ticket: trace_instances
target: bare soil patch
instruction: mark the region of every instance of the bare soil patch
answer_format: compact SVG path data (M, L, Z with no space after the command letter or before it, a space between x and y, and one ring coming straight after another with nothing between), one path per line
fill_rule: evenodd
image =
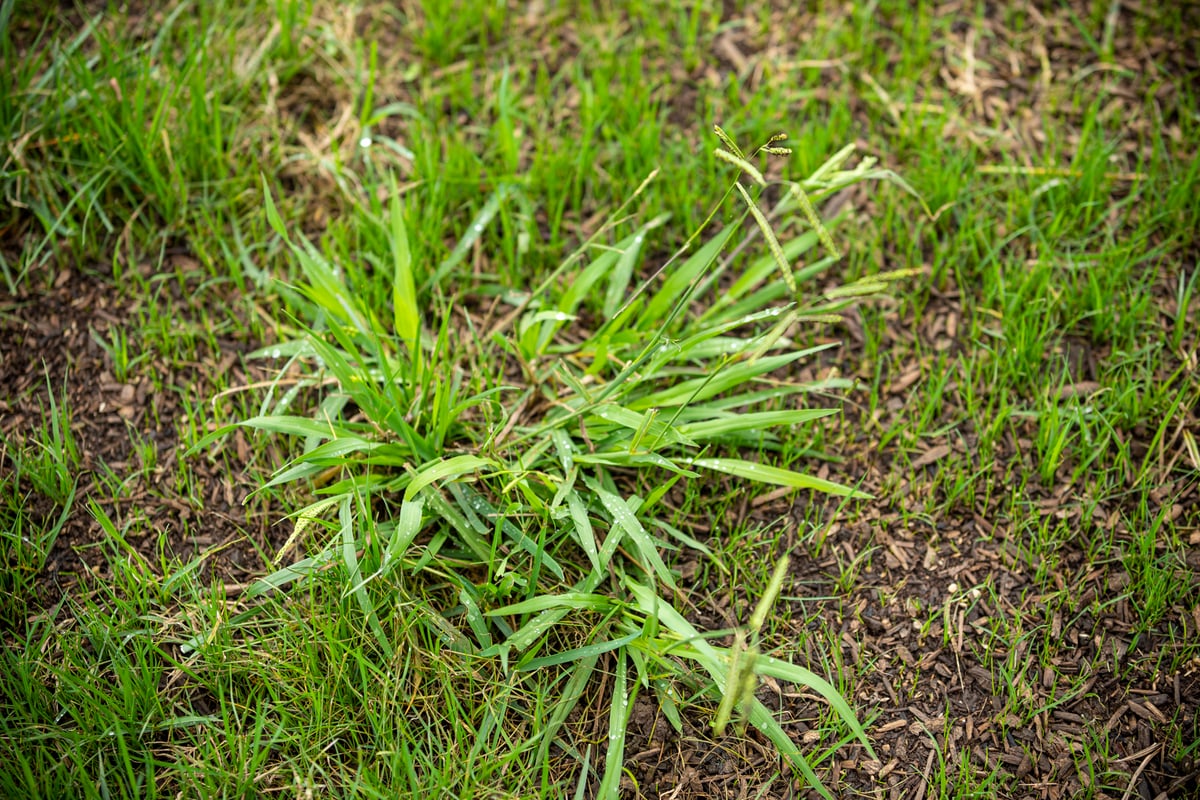
M64 269L53 277L48 288L37 288L40 276L33 276L31 287L0 302L0 431L8 445L0 469L12 473L12 447L30 446L49 408L48 390L68 408L79 453L76 498L40 574L38 596L30 599L30 611L53 603L82 577L105 580L110 556L100 545L106 537L88 503L98 503L150 566L165 558L182 562L202 558L202 579L217 579L234 587L268 567L261 555L286 538L277 524L281 512L258 499L243 503L255 475L230 470L230 459L188 458L185 470L179 464L189 443L181 442L178 433L185 420L184 398L196 406L206 403L225 385L243 385L262 376L252 375L241 359L254 343L231 336L217 336L213 347L197 336L195 361L183 363L152 352L120 381L111 355L98 341L110 341L110 332L119 329L137 335L130 323L153 302L165 304L167 314L180 328L196 322L198 305L206 302L192 281L167 280L158 298L132 297L113 288L112 280L84 270ZM32 513L48 519L62 513L52 501L25 485ZM259 473L269 465L249 464L249 449L240 433L232 462ZM135 339L130 347L137 358L140 345ZM181 252L171 260L188 260Z

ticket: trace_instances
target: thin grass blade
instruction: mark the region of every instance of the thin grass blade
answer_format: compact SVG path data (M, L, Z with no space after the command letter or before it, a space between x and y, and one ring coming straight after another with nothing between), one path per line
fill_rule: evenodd
M610 710L609 729L604 773L596 796L598 800L618 800L620 783L624 767L624 749L630 704L626 654L623 649L616 652L616 672Z

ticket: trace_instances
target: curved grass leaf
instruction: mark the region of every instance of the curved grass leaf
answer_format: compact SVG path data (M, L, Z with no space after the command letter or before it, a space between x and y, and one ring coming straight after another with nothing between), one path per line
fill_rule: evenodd
M497 463L491 459L470 455L462 455L436 461L424 467L418 471L405 491L405 500L411 500L422 489L439 480L459 477L464 474L478 471L485 467L496 467Z
M540 732L541 742L539 748L538 763L544 763L548 756L549 748L557 734L582 697L594 670L600 654L592 654L579 657L575 666L572 670L560 696L543 728ZM580 771L586 775L586 768Z
M592 657L624 647L635 641L641 636L641 632L636 632L617 639L598 642L582 647L556 653L550 655L532 659L526 663L519 665L517 669L523 671L531 671L541 668Z
M541 596L487 611L487 616L503 616L518 615L559 608L588 610L603 613L613 610L616 606L616 601L609 596L583 592L570 592L561 594Z
M674 587L674 579L659 554L659 542L647 533L623 498L606 490L593 480L585 477L585 481L600 500L604 507L613 518L615 525L623 531L641 557L641 566L650 574L656 575L667 586Z
M806 668L769 656L761 656L756 660L755 669L758 674L772 677L810 688L822 696L838 714L872 758L876 756L865 731L847 702L831 683Z
M497 187L469 225L448 257L440 264L435 272L426 281L421 290L426 291L437 285L460 264L498 212L503 201L514 188L506 184L502 184Z
M763 357L755 361L744 361L725 368L716 374L680 382L664 389L639 398L628 405L635 410L684 404L698 403L723 392L737 387L753 379L833 346L832 344L819 346L781 355Z
M305 558L278 570L256 581L247 588L246 593L246 598L254 598L274 590L280 589L296 581L304 579L320 570L330 563L334 556L334 550L326 550L314 556Z
M352 586L351 590L380 646L389 659L394 655L394 650L379 620L375 607L367 593L362 581L357 554L357 539L355 535L354 518L351 509L352 497L346 496L339 507L339 519L341 526L342 556Z
M801 489L808 489L820 491L838 496L847 496L857 499L871 499L871 495L837 483L781 468L732 458L697 458L689 461L691 465L720 472L753 481Z

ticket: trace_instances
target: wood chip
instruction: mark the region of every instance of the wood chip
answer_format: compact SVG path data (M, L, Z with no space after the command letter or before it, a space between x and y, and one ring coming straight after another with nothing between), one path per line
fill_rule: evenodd
M940 460L951 453L952 449L949 444L944 444L933 447L926 451L911 463L912 469L919 469Z

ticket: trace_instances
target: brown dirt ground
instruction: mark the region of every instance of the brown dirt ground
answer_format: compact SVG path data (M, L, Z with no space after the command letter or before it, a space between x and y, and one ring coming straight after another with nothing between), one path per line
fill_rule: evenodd
M15 468L9 450L28 443L42 422L48 383L59 396L65 394L80 455L75 509L56 540L42 572L39 597L29 599L31 608L48 607L83 576L106 580L109 555L95 545L106 537L88 508L89 499L98 502L120 531L130 527L129 542L152 565L162 556L184 563L200 557L204 580L221 580L233 591L248 578L269 567L261 557L286 536L276 525L281 511L256 498L245 503L247 488L271 465L249 463L249 445L239 433L229 459L192 457L186 460L195 477L192 488L178 484L184 447L176 435L186 413L180 402L185 395L194 403L208 402L223 386L247 384L264 376L250 373L241 358L254 344L235 337L217 338L214 348L198 338L194 363L134 368L124 384L116 379L113 359L95 339L108 340L111 329L125 326L154 301L170 308L172 322L182 328L198 317L194 303L201 302L195 261L182 252L168 258L168 266L193 276L181 285L174 279L161 283L168 289L156 300L126 297L112 287L112 278L93 271L63 269L47 281L43 275L33 275L27 286L50 284L50 289L28 288L0 300L0 429L7 446L0 462L0 471ZM59 511L35 491L28 493L47 508L30 508L31 513L57 516ZM111 488L96 483L110 473L123 487L114 503ZM152 458L132 444L131 431L156 452Z

